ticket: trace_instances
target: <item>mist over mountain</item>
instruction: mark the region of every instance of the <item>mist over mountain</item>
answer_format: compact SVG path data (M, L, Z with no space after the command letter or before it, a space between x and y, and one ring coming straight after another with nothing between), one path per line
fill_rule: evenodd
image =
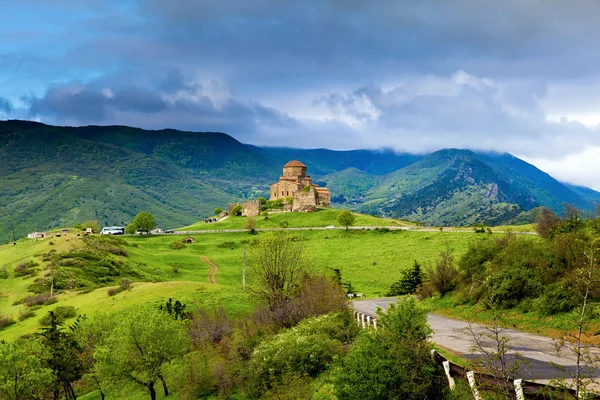
M467 150L447 149L424 155L368 150L338 151L323 149L263 148L243 144L224 133L165 130L152 131L122 126L57 127L34 122L11 120L0 122L0 242L8 241L11 222L18 238L32 231L71 225L89 219L96 219L103 225L125 225L141 210L152 212L161 228L186 225L210 215L215 207L236 201L268 195L268 186L277 180L285 163L292 159L299 159L308 166L308 172L314 180L330 188L335 206L377 215L411 219L434 225L466 225L479 222L493 224L532 219L528 212L543 205L559 212L564 201L586 210L592 209L600 194L588 188L563 184L531 165L509 154L477 153Z

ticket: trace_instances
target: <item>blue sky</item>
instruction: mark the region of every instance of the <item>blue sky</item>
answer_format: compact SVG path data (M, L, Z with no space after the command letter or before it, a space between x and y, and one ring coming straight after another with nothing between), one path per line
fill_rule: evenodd
M572 2L548 0L406 0L402 1L316 0L294 1L268 0L231 0L209 1L175 0L82 1L70 0L21 0L4 7L0 17L0 119L30 119L58 125L121 124L151 129L176 128L185 130L225 132L248 144L342 149L387 147L401 151L422 152L451 147L512 152L560 179L600 189L600 86L600 3L594 0Z

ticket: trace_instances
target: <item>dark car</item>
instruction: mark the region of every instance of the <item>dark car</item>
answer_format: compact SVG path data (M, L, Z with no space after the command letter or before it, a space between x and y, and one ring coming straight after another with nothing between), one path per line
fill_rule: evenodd
M170 229L166 230L165 229L164 233L174 233L174 230Z

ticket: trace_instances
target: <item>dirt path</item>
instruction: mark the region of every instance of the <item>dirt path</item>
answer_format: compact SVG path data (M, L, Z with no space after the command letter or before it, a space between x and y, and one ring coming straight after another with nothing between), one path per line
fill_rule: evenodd
M218 266L211 261L206 257L205 256L201 256L200 258L202 262L203 262L209 266L208 279L208 283L212 283L217 284L216 275L218 271Z

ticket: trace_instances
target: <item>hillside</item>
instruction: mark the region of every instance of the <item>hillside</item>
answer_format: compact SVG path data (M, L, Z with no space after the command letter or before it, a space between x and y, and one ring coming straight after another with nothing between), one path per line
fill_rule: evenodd
M330 188L334 206L372 214L416 220L434 225L465 225L477 222L496 224L511 222L527 223L532 217L526 212L538 206L547 206L558 212L563 202L575 203L582 208L591 210L600 194L590 189L564 185L536 168L508 154L482 154L461 150L449 149L426 155L414 155L372 150L338 151L322 149L261 148L243 144L223 133L189 132L170 130L151 131L121 126L57 127L29 121L0 121L0 153L3 163L0 173L0 244L10 239L10 224L14 224L16 236L21 237L32 231L41 231L94 219L105 225L125 225L140 211L150 211L163 229L189 225L212 214L213 209L231 202L268 195L268 186L279 178L283 164L291 159L300 159L306 164L313 180Z
M545 206L560 214L563 203L570 203L587 210L593 207L592 199L587 199L531 165L508 154L496 154L476 153L468 150L446 149L429 154L410 166L384 176L377 185L363 195L362 202L351 206L358 211L396 218L404 218L423 222L433 225L468 225L476 223L485 223L489 225L496 225L508 222L517 222L522 223L530 221L536 207Z

